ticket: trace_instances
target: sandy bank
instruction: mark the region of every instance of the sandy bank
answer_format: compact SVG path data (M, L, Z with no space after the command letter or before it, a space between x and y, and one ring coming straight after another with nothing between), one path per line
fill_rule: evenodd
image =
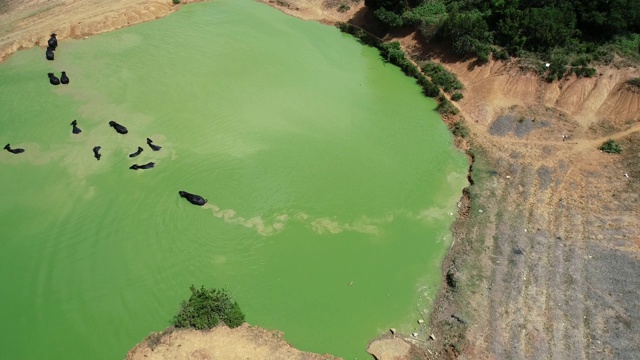
M283 334L276 331L269 331L246 324L234 329L222 325L208 331L186 330L169 330L165 333L156 333L151 335L131 350L127 355L126 360L143 360L220 359L236 360L253 359L294 360L331 360L338 359L330 355L322 355L304 352L297 350L283 340Z
M37 0L13 0L5 2L0 2L0 62L4 61L7 57L19 50L38 46L45 47L50 34L54 32L58 34L58 39L62 41L69 38L76 39L117 29L163 17L177 10L180 6L174 5L172 0L114 0L110 1L92 0L53 0L49 1ZM182 3L198 2L203 0L182 0Z

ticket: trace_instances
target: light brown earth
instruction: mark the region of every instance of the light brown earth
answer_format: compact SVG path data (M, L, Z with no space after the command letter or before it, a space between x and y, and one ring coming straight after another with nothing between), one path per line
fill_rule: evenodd
M126 360L210 360L214 359L235 360L258 359L289 360L331 360L338 359L330 355L321 355L303 352L292 347L282 339L283 334L276 331L270 331L257 327L248 325L246 323L237 328L231 329L223 325L210 330L203 331L193 330L168 330L163 333L152 334L128 353Z
M524 69L523 63L492 61L485 65L455 58L442 47L422 42L415 33L387 34L386 38L399 40L415 61L436 60L457 74L465 86L464 99L457 103L462 116L444 119L450 124L461 119L471 134L455 141L474 158L470 179L474 182L466 189L460 203L461 215L453 226L454 240L443 266L443 285L429 323L415 337L386 334L371 344L369 351L381 359L635 359L640 352L640 193L640 93L624 85L627 79L640 76L639 68L600 66L596 77L588 79L569 77L549 85L537 75ZM81 37L164 15L174 10L169 1L154 0L72 1L0 0L0 60L17 49L44 43L53 30L65 37ZM177 343L176 348L159 346L152 354L176 358L177 345L194 338L192 353L204 358L274 358L292 349L277 334L244 325L239 335L230 330L214 330L208 334L174 333L165 341ZM329 24L347 20L375 32L362 1L340 0L261 0L289 14ZM623 145L623 155L603 154L596 147L611 137ZM214 351L229 351L220 356L204 350L212 341L222 344ZM341 4L351 6L348 12L336 11ZM249 341L246 346L234 347L236 336L239 342ZM134 351L147 351L143 342Z
M0 0L0 63L17 50L30 48L34 46L46 47L47 41L51 33L57 33L59 41L70 38L78 39L166 16L179 8L170 0L16 0ZM181 0L183 4L202 0Z

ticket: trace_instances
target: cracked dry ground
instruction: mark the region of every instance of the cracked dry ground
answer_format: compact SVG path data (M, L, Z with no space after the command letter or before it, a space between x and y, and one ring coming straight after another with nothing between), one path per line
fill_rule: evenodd
M463 205L467 213L453 226L456 242L444 265L447 283L434 310L431 331L441 334L437 344L432 344L434 358L453 357L472 359L638 359L640 355L640 187L640 130L637 125L615 133L576 131L576 139L561 141L562 129L580 127L564 118L543 110L537 115L547 119L547 128L534 131L521 140L505 131L479 133L471 140L476 156L472 175L474 182ZM608 155L596 149L607 138L617 139L625 149L621 155ZM519 115L513 121L531 121ZM528 115L537 112L527 108Z

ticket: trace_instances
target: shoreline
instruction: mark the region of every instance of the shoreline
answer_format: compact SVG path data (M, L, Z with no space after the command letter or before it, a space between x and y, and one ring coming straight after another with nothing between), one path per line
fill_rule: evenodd
M50 33L56 33L59 41L67 39L83 39L91 36L161 18L179 10L181 6L186 4L207 1L205 0L182 0L180 4L175 5L171 0L117 0L101 3L97 5L81 1L59 2L45 6L34 0L16 0L0 9L0 64L16 52L38 46L46 49Z

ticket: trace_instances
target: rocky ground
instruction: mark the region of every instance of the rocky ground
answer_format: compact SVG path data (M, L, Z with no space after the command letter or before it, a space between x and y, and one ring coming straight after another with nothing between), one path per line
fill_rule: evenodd
M372 342L369 351L381 359L633 359L640 353L640 222L640 92L624 84L629 77L640 77L640 71L622 62L597 68L597 76L589 79L570 77L549 85L520 61L479 63L451 56L444 47L424 42L412 31L386 35L387 39L400 41L416 62L434 60L455 72L465 86L464 99L457 103L461 116L444 119L450 123L461 120L470 133L456 141L473 158L471 181L460 203L461 213L453 227L454 241L443 266L443 285L430 320L417 337L387 334ZM64 1L0 0L0 60L21 48L44 44L50 32L77 38L163 16L176 9L169 0L70 0ZM153 336L132 350L131 356L210 358L315 358L310 354L295 353L277 334L244 325L238 334L225 328L204 334L172 333L166 339ZM261 0L289 14L329 24L346 20L376 32L360 0ZM621 155L604 154L596 148L611 137L624 147ZM198 339L186 347L184 338ZM219 350L228 345L228 352L221 356ZM207 352L210 341L218 344ZM190 351L177 354L179 347Z

